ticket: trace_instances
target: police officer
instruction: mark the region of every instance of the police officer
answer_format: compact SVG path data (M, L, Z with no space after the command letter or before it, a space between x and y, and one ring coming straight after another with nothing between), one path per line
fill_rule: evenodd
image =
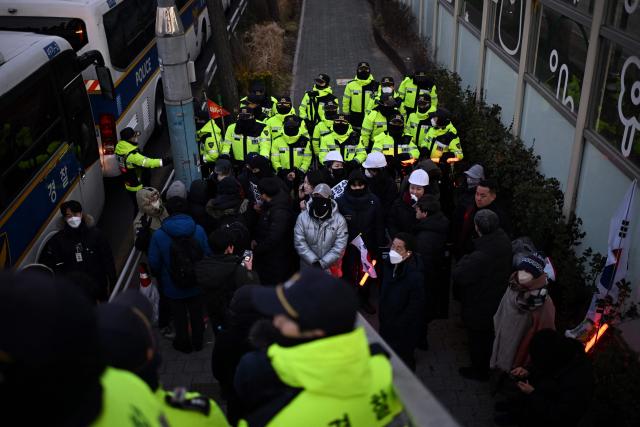
M435 108L437 108L438 102L436 86L434 82L430 79L425 70L416 70L413 76L407 76L401 83L398 92L403 101L400 108L401 111L406 117L417 109L417 98L421 95L431 96L431 105Z
M330 77L326 74L321 73L316 77L313 89L306 92L303 97L299 109L299 115L305 122L310 134L313 134L313 130L316 124L324 119L324 107L327 102L331 101L337 103L337 97L332 93L332 89L330 85Z
M283 133L274 139L271 148L271 160L273 168L279 176L287 183L290 188L297 188L310 166L312 157L310 139L301 119L297 116L286 116L283 126Z
M312 137L312 150L315 158L319 158L320 148L320 142L322 137L331 133L332 129L333 120L335 120L338 115L338 103L333 101L329 101L325 104L324 111L324 118L316 124L313 130Z
M251 83L249 94L240 100L240 107L249 107L254 109L254 115L255 119L262 122L275 114L275 108L277 101L277 99L267 94L264 82L260 81L255 81Z
M379 104L381 96L386 94L391 95L395 98L398 106L401 104L402 100L399 96L398 92L395 89L395 83L393 77L389 76L386 76L381 79L379 88L375 95L368 104L366 109L365 114L368 114Z
M388 359L382 352L369 348L363 327L354 327L358 305L358 301L354 291L348 286L319 269L309 268L295 275L284 285L273 287L255 287L250 298L258 312L273 318L270 322L277 330L276 344L272 344L267 351L255 351L244 355L239 364L234 382L241 399L247 403L248 414L239 425L294 426L322 425L327 426L376 427L394 424L401 425L408 421L393 386L392 370ZM256 378L264 379L258 388L255 384Z
M240 169L244 163L249 153L255 152L268 158L270 154L271 140L268 126L264 123L258 122L255 117L253 110L247 107L242 107L239 112L237 121L229 126L226 132L223 149L223 154L231 156L236 169Z
M431 116L430 122L431 126L427 133L423 143L419 148L422 155L430 158L435 161L439 160L444 153L451 152L456 160L462 160L463 154L456 128L451 122L449 112L444 109L437 109Z
M351 80L346 86L342 100L342 112L348 116L352 126L359 129L363 121L367 106L378 90L379 84L374 78L370 71L370 67L368 62L360 62L357 67L355 79Z
M390 119L387 125L387 131L377 135L374 139L372 150L382 153L386 157L387 162L396 173L401 170L401 162L412 159L418 159L420 154L417 147L412 141L410 135L404 134L404 117L400 114L395 114Z
M431 105L431 97L424 95L420 95L417 100L417 107L416 111L412 112L407 119L406 126L407 127L406 132L412 136L414 144L419 147L426 145L426 135L431 126L432 113L436 112L436 108Z
M199 148L202 161L202 173L203 177L207 177L212 169L214 164L222 152L223 146L223 139L221 131L214 119L210 118L209 114L205 114L207 120L203 126L196 132L196 136L199 142Z
M287 96L283 96L278 99L276 106L276 110L274 115L266 120L266 123L269 128L271 139L272 140L283 132L283 123L285 118L290 115L295 115L296 111L292 104L291 98Z
M389 94L384 94L380 99L378 104L365 118L362 124L361 137L362 143L367 149L369 151L375 137L387 130L387 121L393 116L400 113L397 107L399 105L393 95Z
M142 176L142 168L148 169L162 167L172 164L172 159L169 157L164 157L160 159L147 157L140 153L137 142L140 133L129 127L126 127L120 133L120 139L115 148L115 154L118 161L119 168L123 176L126 190L133 202L134 208L134 218L138 211L136 196L136 192L143 187Z
M327 154L331 151L338 151L342 156L346 164L347 174L352 170L359 167L362 162L366 159L366 150L360 139L358 134L352 128L344 114L340 114L333 122L332 127L332 132L322 137L320 143L320 161L324 162Z

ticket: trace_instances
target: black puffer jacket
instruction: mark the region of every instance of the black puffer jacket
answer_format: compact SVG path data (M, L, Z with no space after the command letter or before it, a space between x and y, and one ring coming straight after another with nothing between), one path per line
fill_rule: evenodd
M294 249L293 240L293 231L295 220L289 196L281 189L269 202L265 202L262 206L262 212L256 226L255 237L257 245L254 249L254 266L263 284L272 285L283 282L288 279L297 267L297 256Z
M199 179L192 182L188 195L189 208L193 218L197 224L203 227L203 228L208 236L214 228L213 220L207 215L205 208L207 202L211 197L213 190L210 180Z
M392 204L386 220L390 236L392 238L399 232L411 232L415 223L417 222L415 208L411 206L411 200L408 190L399 196Z
M432 281L436 278L440 278L439 275L444 259L444 255L449 231L449 220L442 212L438 212L416 223L413 229L417 244L417 251L420 255L423 261L425 277L427 281Z
M511 262L512 258L511 241L505 232L500 228L490 234L484 235L474 241L475 250L458 261L453 271L454 291L460 298L462 305L462 319L466 327L475 330L491 330L493 326L493 317L498 307L506 289L511 271Z
M347 241L351 242L360 233L367 248L375 253L381 245L385 244L383 214L379 198L370 192L366 192L363 196L355 196L347 189L343 195L336 200L338 204L338 209L347 222L349 236Z
M389 174L386 170L382 170L378 174L371 178L366 178L368 186L371 192L377 196L380 201L382 207L383 213L385 217L391 205L398 195L398 189L394 179Z

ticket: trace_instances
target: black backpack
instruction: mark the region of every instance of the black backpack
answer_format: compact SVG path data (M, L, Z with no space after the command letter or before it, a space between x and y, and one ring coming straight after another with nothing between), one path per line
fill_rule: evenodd
M199 243L194 237L194 235L177 237L170 236L172 240L170 248L170 263L169 274L175 286L180 289L190 289L196 287L197 284L195 270L195 264L203 258L204 253Z

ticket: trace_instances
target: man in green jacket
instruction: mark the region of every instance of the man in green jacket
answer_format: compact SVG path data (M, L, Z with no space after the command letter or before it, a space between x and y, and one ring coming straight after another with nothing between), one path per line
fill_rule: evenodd
M316 77L313 89L306 92L303 97L299 109L299 116L304 120L310 135L313 135L314 126L324 119L324 107L326 103L331 101L337 103L338 101L336 97L332 92L330 84L330 77L326 74L320 74Z
M354 327L358 305L358 300L352 288L319 269L311 268L293 276L289 281L275 287L257 287L252 292L252 303L258 311L273 318L270 323L276 335L276 343L269 346L267 350L248 353L241 360L236 372L235 386L248 412L239 426L308 426L313 425L332 426L369 427L393 425L405 425L406 415L394 389L392 368L386 356L374 348L370 349L363 327Z
M355 79L351 80L346 86L342 100L342 112L348 116L352 125L359 130L362 124L367 107L378 91L379 83L374 78L370 71L370 66L368 62L360 62L357 67Z

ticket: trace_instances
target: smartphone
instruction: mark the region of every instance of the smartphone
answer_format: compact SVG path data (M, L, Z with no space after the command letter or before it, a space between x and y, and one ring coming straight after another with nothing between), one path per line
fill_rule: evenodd
M242 258L243 265L245 261L246 262L250 261L253 255L253 252L250 250L245 250L243 253Z

